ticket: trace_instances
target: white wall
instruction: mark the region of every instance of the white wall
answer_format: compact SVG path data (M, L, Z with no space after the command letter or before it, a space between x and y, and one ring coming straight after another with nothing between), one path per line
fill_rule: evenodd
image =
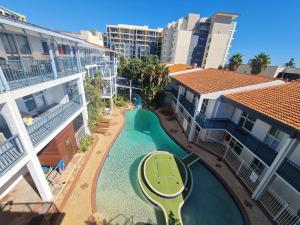
M172 63L177 64L186 64L187 62L189 49L190 41L192 33L191 31L181 30L180 29L177 33L177 38L175 41L175 43L174 58Z
M234 106L233 106L230 104L226 103L222 101L221 101L219 105L219 108L216 113L216 118L228 118L230 119L232 115L234 110Z
M289 161L290 160L299 166L300 166L300 141L294 150L288 157Z
M186 95L186 99L192 103L193 102L194 94L188 90L187 89Z
M213 117L212 116L212 115L216 101L215 99L210 99L209 98L208 103L205 113L205 116L209 118ZM203 102L202 103L203 105Z

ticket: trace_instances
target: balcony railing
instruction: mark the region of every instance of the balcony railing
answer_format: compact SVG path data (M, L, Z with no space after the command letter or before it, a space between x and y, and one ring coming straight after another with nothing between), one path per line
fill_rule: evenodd
M18 136L13 136L0 145L0 175L18 160L23 156L24 152L24 150L21 145L19 140Z
M81 107L82 103L82 99L80 95L79 95L74 98L65 104L56 106L51 109L38 117L34 119L33 124L27 127L27 130L32 141L33 145L36 145L49 135L49 134L65 121L69 118Z
M77 59L73 57L56 57L55 60L56 67L58 75L58 77L62 77L77 73L79 73L79 67L78 69Z
M6 80L8 84L10 89L14 89L21 88L27 86L54 79L54 75L51 64L51 60L38 60L26 59L24 60L10 60L0 61L0 65Z
M271 165L277 154L277 152L272 149L268 146L252 135L244 130L244 129L231 121L232 120L226 119L212 119L206 118L203 114L199 113L196 119L197 123L203 128L206 129L221 129L225 130L232 135L236 139L240 142L269 166Z
M191 116L194 116L195 109L195 105L188 100L182 95L180 95L179 101L184 108L189 112Z
M292 186L299 192L300 192L300 167L291 161L287 159L286 158L277 172L280 176Z

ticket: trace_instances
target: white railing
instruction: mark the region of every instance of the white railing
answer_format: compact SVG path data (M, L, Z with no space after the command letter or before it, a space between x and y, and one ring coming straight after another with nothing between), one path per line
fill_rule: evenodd
M254 192L260 181L262 171L253 164L251 166L251 162L248 162L247 159L243 159L238 155L229 147L226 152L224 156L224 159L233 170L236 174L243 182L249 189L252 193Z
M78 130L75 135L76 139L77 145L79 145L80 141L85 135L85 128L84 123Z
M23 87L36 84L45 81L49 80L54 79L54 75L51 64L51 60L41 60L25 59L20 60L8 60L0 61L0 65L6 81L2 81L3 83L6 82L8 83L10 89L14 89Z
M274 222L275 222L280 225L298 225L300 222L300 218L297 214L294 209L293 209L282 199L280 197L277 193L270 188L267 190L260 196L259 201L272 218Z

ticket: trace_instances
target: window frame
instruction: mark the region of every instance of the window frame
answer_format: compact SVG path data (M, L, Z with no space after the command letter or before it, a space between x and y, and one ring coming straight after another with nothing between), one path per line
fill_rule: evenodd
M208 106L209 99L203 99L200 111L201 114L205 115L206 110Z
M251 132L254 126L257 119L255 118L254 122L251 118L248 118L254 115L250 115L252 114L246 112L242 112L238 125L242 127L242 128L248 132ZM251 129L248 129L246 125L248 124L251 124ZM243 121L243 122L240 121L244 120Z
M41 91L27 95L23 97L22 96L22 100L28 112L31 113L37 112L39 110L47 106L48 104L45 96L45 92L44 91ZM38 106L37 101L36 99L41 96L42 96L44 100L45 104L43 106L39 107ZM35 105L35 109L31 110L29 110L28 105L27 107L26 102L30 101L33 100ZM26 99L23 98L28 98Z
M277 149L284 137L284 133L280 130L277 128L273 126L269 129L269 130L265 138L264 143L274 150L278 150ZM270 132L273 130L275 129L275 133L274 135ZM277 143L278 144L274 147L273 145L276 141ZM282 137L279 137L279 135L282 135ZM270 140L270 143L268 143L268 140Z

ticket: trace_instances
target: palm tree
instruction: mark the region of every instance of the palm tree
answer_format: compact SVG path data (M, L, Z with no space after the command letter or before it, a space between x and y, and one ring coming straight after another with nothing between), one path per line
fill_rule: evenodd
M249 61L251 68L251 73L254 74L258 74L260 73L267 68L270 63L271 65L271 61L270 56L265 53L261 53L257 55L256 54L255 58L249 60Z
M296 67L294 58L292 58L288 61L290 62L285 63L285 66L291 68L295 68Z
M237 54L232 55L230 59L229 60L229 70L234 71L236 71L238 67L242 64L243 60L243 55L239 53L235 53Z

